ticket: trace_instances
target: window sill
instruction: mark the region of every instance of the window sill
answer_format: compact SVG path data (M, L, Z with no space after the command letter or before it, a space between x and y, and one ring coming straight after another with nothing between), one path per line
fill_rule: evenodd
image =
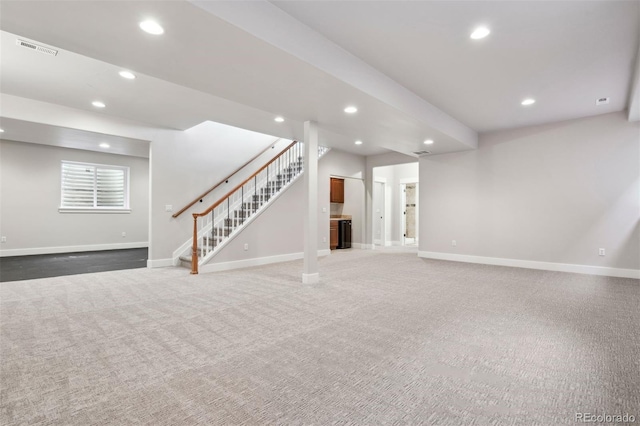
M58 208L59 213L90 213L105 214L103 213L110 214L127 214L131 213L131 209L117 209L95 208L88 209L86 208Z

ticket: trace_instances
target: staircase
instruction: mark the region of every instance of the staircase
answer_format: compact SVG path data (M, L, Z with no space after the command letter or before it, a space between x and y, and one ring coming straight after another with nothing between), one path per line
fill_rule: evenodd
M304 153L304 147L302 142L294 141L276 157L262 167L251 176L203 212L192 214L194 219L193 236L190 241L189 247L179 258L181 265L190 268L192 274L198 274L198 266L206 263L217 253L246 226L256 218L278 195L289 187L303 173ZM330 149L326 147L319 147L317 156L322 157Z

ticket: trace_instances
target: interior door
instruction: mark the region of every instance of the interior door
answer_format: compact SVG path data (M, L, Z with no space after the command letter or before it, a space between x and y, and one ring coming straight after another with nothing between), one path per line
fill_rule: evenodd
M373 220L374 244L384 246L385 242L384 216L385 208L385 183L381 182L374 182L373 201Z

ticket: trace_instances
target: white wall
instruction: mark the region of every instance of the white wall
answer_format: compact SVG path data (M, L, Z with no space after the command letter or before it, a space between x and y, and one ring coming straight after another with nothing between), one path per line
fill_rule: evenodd
M6 236L7 240L0 248L2 256L132 247L144 247L148 245L149 183L149 159L34 144L2 140L0 144L0 227L2 236ZM124 166L130 167L130 199L131 213L125 214L99 213L60 213L61 160ZM120 235L126 231L125 239Z
M589 118L480 135L479 150L420 158L420 226L419 248L422 255L431 256L439 254L481 257L467 260L484 261L488 258L508 259L636 270L640 269L640 123L627 122L623 111ZM606 248L606 257L598 256L598 248ZM529 263L529 267L546 267L542 264ZM595 274L601 269L584 269ZM452 248L451 241L455 239L458 245Z

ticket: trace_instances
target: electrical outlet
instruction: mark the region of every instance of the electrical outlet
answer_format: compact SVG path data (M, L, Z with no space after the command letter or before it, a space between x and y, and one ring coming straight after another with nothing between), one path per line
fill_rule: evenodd
M2 236L1 238L1 242L4 243L8 242L7 241L7 240L6 236Z
M165 205L165 210L166 212L170 212L174 211L172 209L172 205Z
M599 251L599 256L605 256L605 250L604 248L600 248Z
M323 237L322 242L325 243L327 242L327 238L325 237Z
M457 246L457 242L456 240L452 240L451 245L453 246Z
M125 233L123 230L122 235L123 238L126 237L126 231Z
M249 248L249 245L250 244L246 243L244 245L244 249L246 252Z

